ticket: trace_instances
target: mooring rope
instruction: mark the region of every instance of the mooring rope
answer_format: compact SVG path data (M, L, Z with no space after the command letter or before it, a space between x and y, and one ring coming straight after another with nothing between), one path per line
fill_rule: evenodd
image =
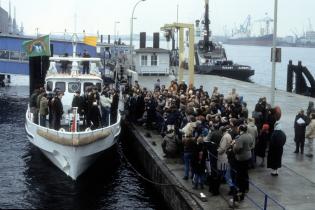
M135 172L137 176L149 183L163 187L175 187L181 190L186 192L191 195L194 195L192 196L191 196L194 201L198 204L198 203L195 198L196 197L201 201L205 202L204 201L200 196L200 195L196 193L184 188L184 187L174 184L168 184L155 182L143 176L131 163L125 155L122 148L120 144L116 144L119 146L117 146L119 154L121 155L129 167Z

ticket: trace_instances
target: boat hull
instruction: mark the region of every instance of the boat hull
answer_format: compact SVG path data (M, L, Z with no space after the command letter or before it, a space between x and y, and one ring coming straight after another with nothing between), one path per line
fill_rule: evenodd
M75 180L94 163L101 154L113 146L116 142L120 133L120 115L118 118L118 122L108 127L92 131L75 133L57 131L37 125L31 122L30 118L27 115L25 129L26 127L27 136L30 142L41 150L44 155L55 165L66 174Z
M249 81L249 78L254 75L255 71L253 69L249 69L243 68L245 66L232 65L234 66L225 66L207 65L203 65L196 67L196 72L197 74L201 74L216 75L230 78L245 81Z

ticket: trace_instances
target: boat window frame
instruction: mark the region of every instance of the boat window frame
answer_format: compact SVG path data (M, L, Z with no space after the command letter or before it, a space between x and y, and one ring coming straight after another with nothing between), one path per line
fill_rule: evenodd
M82 92L81 91L81 82L68 82L68 92L70 93L74 93L78 91ZM73 92L72 87L69 86L73 84L78 84L79 87L75 90Z
M87 88L91 86L94 86L94 83L92 82L84 82L83 87L83 91L86 92L87 92ZM85 84L90 84L88 85Z
M64 92L66 91L66 82L58 81L59 82L55 82L55 89L58 88L59 88L59 91ZM63 83L64 85L64 89L62 89L58 87L57 86L58 83Z
M46 84L46 90L49 91L53 91L53 82L51 81L47 81ZM50 84L51 84L51 85L50 86Z
M102 90L102 83L100 82L96 82L96 85L95 85L97 88L98 92L101 92Z

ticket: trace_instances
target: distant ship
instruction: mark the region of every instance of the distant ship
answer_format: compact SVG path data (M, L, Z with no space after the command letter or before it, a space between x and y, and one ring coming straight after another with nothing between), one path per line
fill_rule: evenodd
M272 46L273 38L273 34L268 34L266 35L254 37L246 37L234 38L232 37L226 40L225 43L225 44L240 45L244 45L261 46Z

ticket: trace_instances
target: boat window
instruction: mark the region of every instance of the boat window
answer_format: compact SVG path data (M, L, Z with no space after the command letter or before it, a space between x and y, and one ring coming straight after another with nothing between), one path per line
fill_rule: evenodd
M157 55L152 55L151 58L151 66L157 66Z
M28 60L28 58L26 54L27 53L21 52L21 60Z
M141 58L141 66L147 66L147 62L148 58L147 60L147 55L142 55Z
M53 83L50 81L48 81L46 85L46 90L48 91L52 91L53 87Z
M20 53L16 51L11 51L10 54L10 60L19 60L20 58Z
M81 91L81 83L77 82L69 82L68 85L68 92L71 93L75 93L77 91Z
M98 92L101 92L102 91L101 87L101 83L96 83L96 86L98 90Z
M60 89L58 90L64 92L65 90L65 82L56 82L55 85L55 89Z
M0 50L0 59L9 59L9 51L4 50Z
M84 85L84 92L86 92L88 87L90 87L94 86L94 84L90 82L85 82Z

